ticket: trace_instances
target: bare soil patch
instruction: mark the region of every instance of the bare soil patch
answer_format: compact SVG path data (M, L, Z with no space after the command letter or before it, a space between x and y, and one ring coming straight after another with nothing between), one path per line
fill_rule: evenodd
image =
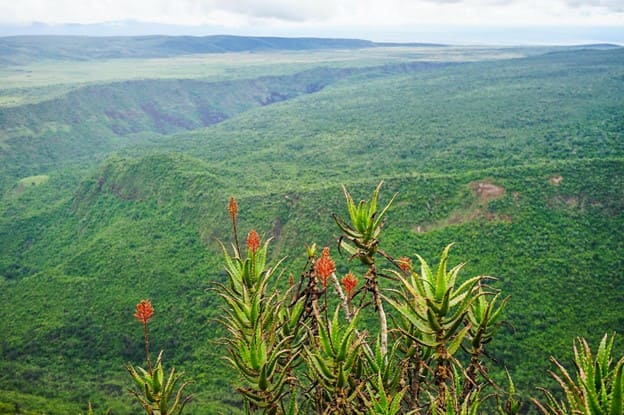
M564 178L560 175L556 175L558 176L552 176L549 180L549 182L553 185L558 186L561 182L563 179Z
M422 233L441 228L453 225L457 225L470 222L481 219L489 221L494 221L512 223L512 218L508 215L493 213L488 210L487 202L503 197L505 194L505 188L494 184L489 180L486 179L474 182L469 185L476 200L470 206L459 209L453 212L445 219L432 223L420 224L413 227L412 231L416 233ZM515 198L519 197L516 193Z
M471 184L471 187L475 195L480 202L486 202L492 200L497 199L505 195L505 189L490 182L486 181L478 181Z

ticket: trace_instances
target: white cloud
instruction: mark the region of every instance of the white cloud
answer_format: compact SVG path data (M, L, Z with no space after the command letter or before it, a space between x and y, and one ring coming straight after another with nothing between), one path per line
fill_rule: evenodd
M596 8L619 13L624 13L624 0L567 0L566 2L569 6L577 8Z
M285 27L318 25L323 26L370 26L374 27L434 24L465 25L624 25L624 0L618 0L283 0L50 0L0 0L0 21L6 22L93 23L105 21L128 20L148 21L161 23L203 25L207 24L225 27L281 26Z
M264 1L250 0L215 0L214 7L218 9L226 10L233 13L240 14L255 18L261 18L291 21L325 20L330 18L340 12L340 9L346 4L330 0L323 0L294 2L291 0L268 0Z

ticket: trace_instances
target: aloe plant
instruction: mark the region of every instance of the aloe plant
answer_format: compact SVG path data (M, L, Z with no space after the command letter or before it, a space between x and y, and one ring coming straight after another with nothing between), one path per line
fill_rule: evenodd
M161 351L158 356L156 364L152 368L151 372L140 367L135 367L127 364L126 368L135 382L138 389L131 389L129 390L141 404L146 413L150 415L177 415L181 414L185 406L190 400L191 396L183 397L183 391L191 382L187 381L182 383L176 390L176 386L183 377L183 373L177 373L173 367L165 379L165 374L162 364L162 356L163 352Z
M396 196L396 193L379 213L377 209L379 194L383 181L381 181L374 191L370 200L362 200L356 205L351 195L343 185L343 191L346 201L349 219L348 221L336 215L332 216L343 234L339 246L351 254L351 258L357 258L369 268L364 277L366 281L366 290L372 294L375 307L379 317L381 348L382 354L386 355L388 339L388 327L386 314L384 309L375 261L375 256L379 249L379 237L385 216ZM388 259L388 255L381 250L382 255Z
M368 393L369 399L367 403L366 415L392 415L403 414L408 415L415 414L415 411L403 412L401 404L404 395L407 390L407 388L400 389L392 395L384 386L384 382L381 375L378 375L376 382L371 382L367 383Z
M228 283L219 286L217 291L226 303L224 324L230 335L224 340L228 354L226 358L239 373L245 384L237 389L244 397L250 413L257 409L270 413L279 413L282 395L285 389L289 372L288 363L296 358L298 352L290 347L293 334L285 335L282 328L290 329L294 333L299 316L302 311L302 304L298 303L293 312L285 313L282 306L283 302L276 293L269 293L267 289L269 282L279 267L280 261L272 268L266 268L266 257L269 241L261 245L259 237L252 229L247 238L247 257L242 260L237 246L232 257L224 247L224 255L228 277Z
M356 335L357 315L353 318L351 322L346 325L341 324L339 316L340 308L337 307L330 322L322 318L317 321L318 327L318 342L311 342L305 346L305 357L311 372L311 378L315 379L316 387L310 392L316 401L316 413L346 414L355 413L353 409L357 407L361 397L364 376L361 365L363 335Z
M435 270L419 255L420 268L416 271L406 256L396 260L382 249L382 227L389 208L396 195L378 211L381 182L375 189L370 199L357 203L343 186L348 215L346 219L333 215L340 230L339 248L350 254L349 260L357 260L366 266L362 283L351 270L340 279L336 274L337 267L327 245L318 256L316 243L306 244L307 261L298 279L289 275L289 288L283 292L276 290L283 259L270 267L267 263L269 240L262 245L255 230L248 233L246 255L242 254L236 235L230 252L223 247L227 280L216 288L224 303L224 325L228 333L224 341L227 359L239 375L236 388L242 397L244 413L249 415L342 414L394 415L399 414L430 415L478 415L485 407L499 414L516 415L520 408L511 378L507 394L489 379L483 361L486 347L494 338L503 321L504 310L508 300L487 285L490 277L476 276L460 280L463 264L449 267L450 244L443 250ZM376 314L379 325L374 336L369 335L370 317ZM231 198L229 208L235 234L237 205ZM391 320L387 319L384 309L388 305L392 306ZM379 264L385 261L392 270L378 269ZM381 277L387 277L382 286Z
M477 284L484 278L479 276L473 277L460 284L456 281L463 264L458 265L449 270L447 268L449 251L452 245L448 245L443 251L436 271L434 272L423 258L418 256L421 265L420 272L394 272L395 277L401 282L401 289L392 291L395 298L387 297L388 301L402 318L397 320L399 332L423 348L431 351L435 366L433 370L433 384L438 386L431 395L439 412L447 406L448 385L453 383L452 361L471 328L470 322L465 322L478 293Z
M585 338L577 338L574 348L574 363L576 370L575 378L568 372L560 362L553 358L551 360L559 372L550 372L552 376L560 386L564 394L564 400L557 399L553 393L545 389L541 389L546 397L546 402L541 402L533 398L534 403L544 415L565 415L569 414L590 415L622 415L624 411L624 356L615 363L612 355L615 335L609 336L605 334L600 343L597 352L593 354Z
M137 389L129 389L130 393L137 399L148 415L180 415L187 403L191 400L191 396L183 397L184 389L192 382L188 381L182 383L176 390L176 386L183 377L183 373L176 373L175 368L171 369L166 380L162 362L162 350L158 355L156 364L152 365L150 357L148 323L155 313L150 300L142 300L137 304L134 316L143 326L147 369L127 364L126 369L136 384Z
M374 191L369 201L362 200L356 205L352 197L343 185L343 192L346 200L349 219L348 221L336 215L333 215L335 221L340 229L343 233L346 240L352 243L354 247L347 244L342 244L342 247L353 255L358 257L361 261L367 265L374 263L373 256L377 250L384 217L395 198L396 193L379 213L377 207L379 194L383 181L381 181Z
M93 408L93 406L91 402L89 402L88 405L87 411L87 415L96 415L96 411ZM107 411L102 414L107 415L108 415L112 412L111 411L109 408Z
M469 366L465 373L466 378L461 395L462 398L466 398L474 390L479 388L477 377L481 374L486 377L485 381L491 382L483 365L482 359L486 345L491 342L495 334L504 322L502 318L505 307L510 297L500 300L502 293L486 289L480 284L477 285L477 293L469 309L467 314L470 327L467 334L468 344L466 348L471 357ZM509 379L510 386L512 393L514 387L511 379Z

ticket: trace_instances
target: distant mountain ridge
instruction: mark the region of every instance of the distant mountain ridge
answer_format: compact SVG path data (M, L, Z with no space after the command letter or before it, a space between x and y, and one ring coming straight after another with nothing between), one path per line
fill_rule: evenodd
M357 49L384 46L429 46L433 44L403 43L378 43L367 40L357 39L303 37L296 38L284 37L267 37L223 35L203 36L170 36L152 35L150 36L127 36L101 37L79 36L16 36L0 38L0 64L22 64L30 61L47 59L83 60L109 58L153 58L192 54L238 52L337 49Z

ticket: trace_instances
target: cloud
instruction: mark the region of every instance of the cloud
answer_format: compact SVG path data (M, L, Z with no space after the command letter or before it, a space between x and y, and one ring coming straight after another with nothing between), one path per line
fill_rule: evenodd
M358 27L373 30L383 27L395 27L433 24L442 25L546 25L557 24L597 25L603 24L617 25L622 22L624 10L624 0L541 0L537 1L515 0L131 0L0 0L0 22L92 23L133 20L137 21L186 25L212 25L227 28L238 28L271 27L284 30L295 27L330 26L338 28Z
M461 4L465 6L499 6L513 3L517 0L422 0L429 3L444 4Z
M595 8L602 9L613 12L620 13L624 12L624 0L566 0L566 4L571 7L576 8Z
M216 8L225 11L243 15L253 18L282 20L297 22L323 20L328 19L340 12L348 2L340 2L329 0L307 0L303 1L281 0L266 0L262 1L254 0L216 0L213 5Z

